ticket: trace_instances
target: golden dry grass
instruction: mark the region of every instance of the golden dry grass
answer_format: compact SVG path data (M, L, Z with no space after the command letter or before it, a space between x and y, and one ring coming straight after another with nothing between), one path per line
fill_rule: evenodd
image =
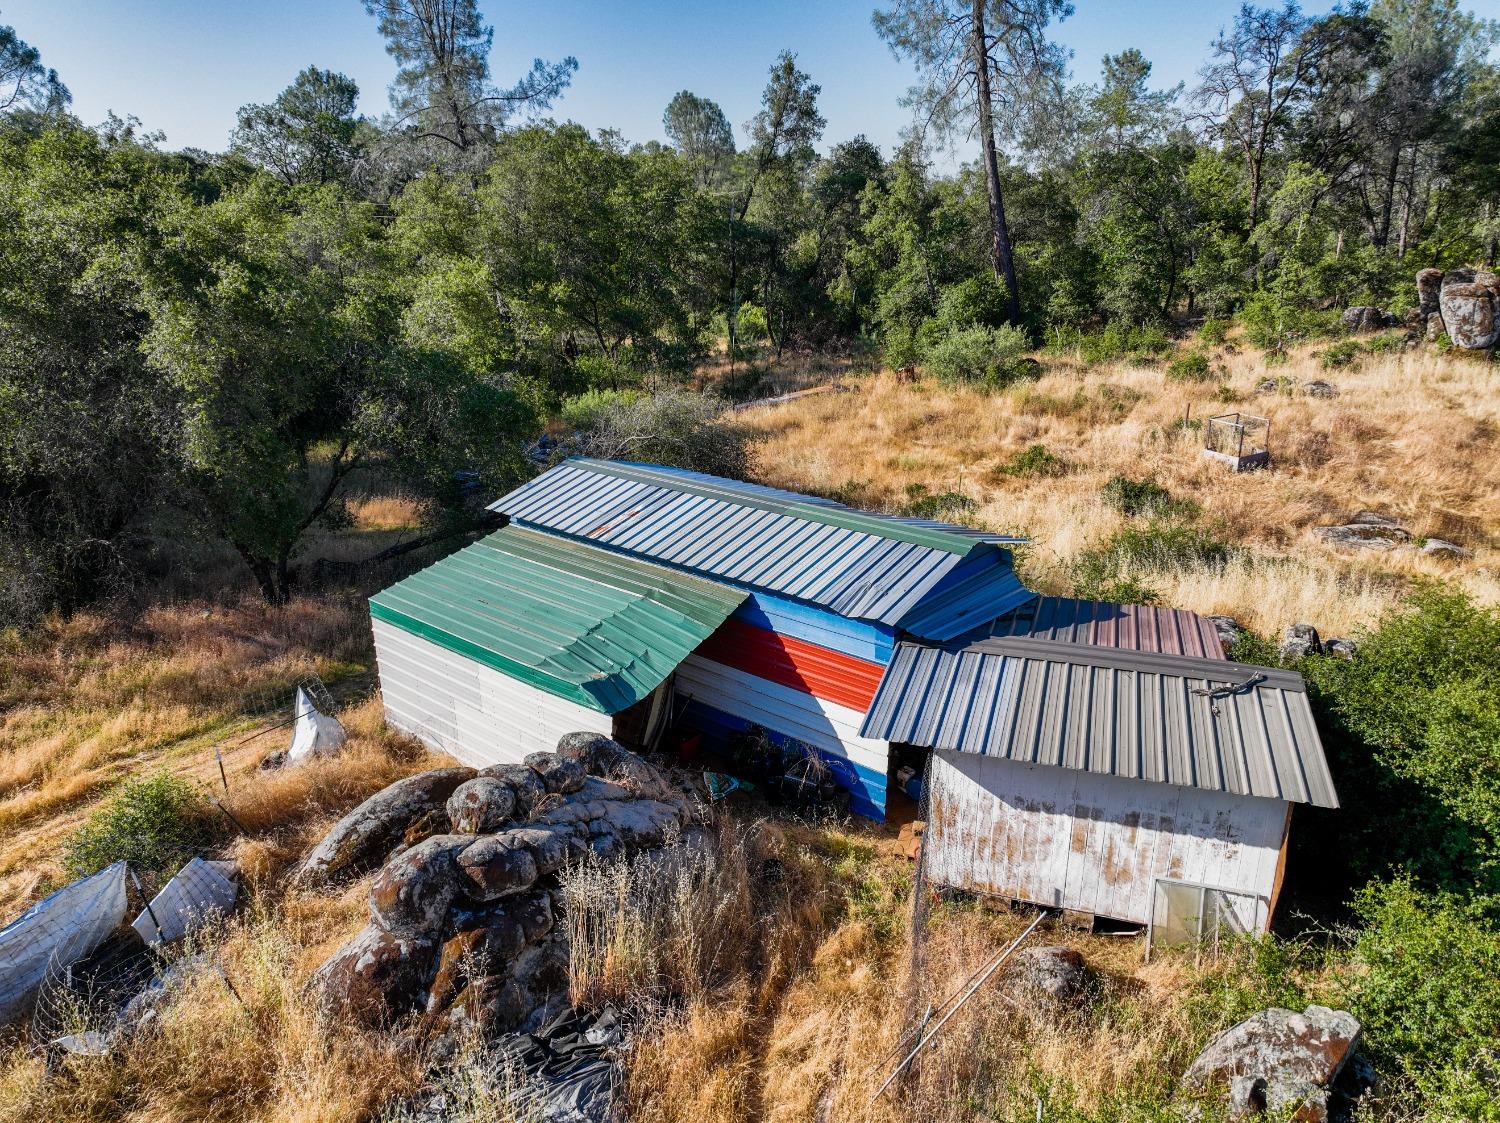
M1175 495L1201 504L1200 524L1249 549L1248 560L1218 572L1166 569L1140 575L1170 605L1230 615L1266 634L1305 619L1329 634L1346 634L1392 602L1414 579L1439 578L1455 582L1487 604L1500 600L1496 535L1500 522L1500 374L1493 365L1428 349L1365 357L1357 370L1321 371L1313 348L1304 348L1283 365L1267 368L1256 352L1219 350L1213 382L1173 382L1161 367L1120 363L1092 368L1044 355L1044 376L993 394L926 381L906 383L887 373L848 383L851 393L816 396L736 415L764 438L756 458L757 477L768 484L841 496L858 505L900 511L912 485L965 495L977 505L965 521L1031 536L1021 564L1031 584L1045 591L1067 591L1070 563L1081 551L1107 540L1126 521L1099 496L1112 476L1153 477ZM1451 538L1475 552L1471 561L1452 563L1420 557L1415 550L1349 555L1314 540L1312 526L1342 522L1365 507L1390 512L1418 535ZM1194 418L1236 409L1270 416L1273 470L1236 476L1200 455L1200 437L1173 426L1191 405ZM1061 478L1023 479L999 471L1019 452L1039 443L1074 467ZM1285 393L1255 396L1255 385L1265 378L1331 379L1342 391L1335 400ZM1224 405L1216 395L1221 382L1238 401Z

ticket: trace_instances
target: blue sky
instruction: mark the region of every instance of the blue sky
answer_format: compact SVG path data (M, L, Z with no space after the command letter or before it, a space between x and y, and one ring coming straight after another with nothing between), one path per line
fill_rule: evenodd
M829 122L824 145L862 133L889 150L909 116L897 103L912 77L876 36L870 24L872 0L763 0L759 3L567 0L481 0L481 9L496 29L491 71L502 85L514 80L535 57L577 56L580 71L553 114L594 128L617 127L633 142L661 138L661 111L674 92L685 87L719 102L737 129L756 112L767 69L779 50L790 47L823 91L820 105ZM310 63L342 71L359 82L363 113L383 113L394 65L358 0L0 0L0 20L41 51L74 93L74 111L92 124L113 110L166 133L166 146L223 149L240 104L268 101ZM1077 0L1077 14L1055 28L1055 37L1073 50L1075 79L1094 80L1103 54L1135 45L1153 61L1159 86L1192 79L1213 37L1238 8L1237 0L1142 0L1136 3ZM1483 15L1500 15L1500 0L1481 0L1473 6ZM1326 10L1327 4L1307 3L1308 11Z

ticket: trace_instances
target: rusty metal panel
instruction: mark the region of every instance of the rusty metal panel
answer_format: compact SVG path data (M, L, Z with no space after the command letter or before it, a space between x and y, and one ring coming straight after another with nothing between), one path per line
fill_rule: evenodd
M1151 606L1129 605L1061 597L1039 597L1002 616L968 638L1025 637L1224 660L1225 654L1212 620L1187 610Z
M1170 878L1247 893L1257 898L1254 929L1263 931L1268 922L1286 810L1284 801L1194 789L961 753L934 752L929 779L929 820L925 842L928 876L937 884L1142 924L1150 921L1155 879Z

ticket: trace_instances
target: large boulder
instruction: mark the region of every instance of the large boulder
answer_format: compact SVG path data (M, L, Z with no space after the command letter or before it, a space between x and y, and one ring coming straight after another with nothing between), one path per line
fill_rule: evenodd
M482 836L457 856L457 864L463 880L462 887L465 894L474 900L487 902L524 892L534 884L538 877L537 863L530 850L523 842L507 837L510 831L496 835Z
M583 785L586 775L584 767L578 762L564 758L556 753L540 752L527 755L523 763L538 775L549 794L567 794L578 791Z
M386 865L372 880L369 897L372 923L388 933L410 939L434 940L442 929L450 906L460 887L457 857L475 842L475 835L450 835L432 836L407 850Z
M1421 554L1425 556L1439 558L1447 560L1463 560L1472 558L1473 552L1448 540L1437 538L1428 538L1422 547Z
M1500 338L1500 278L1491 272L1460 269L1447 272L1443 278L1439 296L1439 309L1448 335L1454 346L1466 349L1483 350L1492 348Z
M579 763L589 775L613 781L624 786L637 795L655 799L668 798L671 788L653 765L609 737L597 733L577 732L564 735L558 742L556 753L559 757Z
M1365 305L1350 307L1342 314L1341 320L1345 329L1351 332L1362 333L1381 331L1386 325L1386 318L1378 307Z
M369 1027L384 1025L416 1008L426 995L436 948L432 941L397 936L371 924L342 946L313 976L313 990L330 1007Z
M496 777L482 775L466 781L457 788L449 798L446 805L447 813L453 832L479 834L497 831L511 818L516 806L516 795L511 785Z
M1318 631L1313 625L1306 623L1294 623L1287 628L1279 647L1280 656L1285 659L1298 659L1308 655L1321 654L1323 649Z
M1267 1111L1305 1123L1323 1123L1327 1118L1331 1086L1354 1051L1362 1027L1351 1014L1312 1004L1301 1013L1275 1007L1256 1014L1214 1037L1182 1076L1182 1088L1196 1094L1228 1093L1228 1117L1238 1120Z
M1440 293L1444 275L1442 269L1426 268L1416 273L1416 285L1418 293L1420 314L1423 320L1439 311Z
M1374 550L1390 550L1410 542L1412 534L1394 518L1379 512L1362 509L1346 524L1313 528L1313 534L1331 545L1351 549Z
M530 817L537 805L548 794L542 778L532 769L521 763L504 763L487 767L478 772L480 777L497 779L505 783L511 788L514 800L513 817L518 820L524 820Z
M1015 986L1032 997L1054 1004L1072 1003L1085 994L1089 981L1089 970L1082 955L1074 949L1061 946L1046 946L1027 949L1019 953L1008 969L1006 974Z
M435 769L399 780L361 803L341 819L307 857L297 874L298 881L327 882L348 874L360 872L384 858L415 822L431 812L440 812L455 789L476 774L473 768L455 767Z

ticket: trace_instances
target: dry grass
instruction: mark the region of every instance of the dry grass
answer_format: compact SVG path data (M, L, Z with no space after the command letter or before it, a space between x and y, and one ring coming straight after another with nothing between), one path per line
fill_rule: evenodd
M1439 578L1456 582L1484 602L1500 601L1500 398L1494 366L1428 349L1366 358L1357 370L1322 371L1311 348L1267 369L1258 354L1219 352L1214 383L1169 381L1163 368L1119 363L1090 369L1045 355L1043 377L996 394L878 375L852 384L853 393L813 397L737 415L765 438L757 457L757 477L772 485L836 495L860 505L901 511L912 485L964 495L976 505L964 520L992 529L1025 533L1033 542L1021 560L1028 579L1045 591L1067 591L1072 559L1109 538L1126 521L1100 497L1111 476L1153 477L1175 495L1200 504L1199 523L1249 550L1249 561L1212 573L1166 569L1141 575L1166 603L1206 612L1227 612L1263 632L1278 631L1293 620L1310 620L1328 634L1346 633L1390 603L1415 579ZM1402 519L1415 535L1455 539L1476 553L1471 562L1451 563L1418 557L1415 550L1350 556L1314 540L1309 528L1344 520L1362 508L1384 509ZM1190 404L1194 417L1238 409L1270 415L1274 470L1237 476L1199 455L1199 436L1175 426ZM1070 463L1071 470L1057 478L1025 479L1000 471L1014 456L1036 443ZM1266 377L1334 380L1342 394L1332 401L1297 393L1253 396L1254 386ZM1239 401L1224 405L1215 394L1218 381Z

